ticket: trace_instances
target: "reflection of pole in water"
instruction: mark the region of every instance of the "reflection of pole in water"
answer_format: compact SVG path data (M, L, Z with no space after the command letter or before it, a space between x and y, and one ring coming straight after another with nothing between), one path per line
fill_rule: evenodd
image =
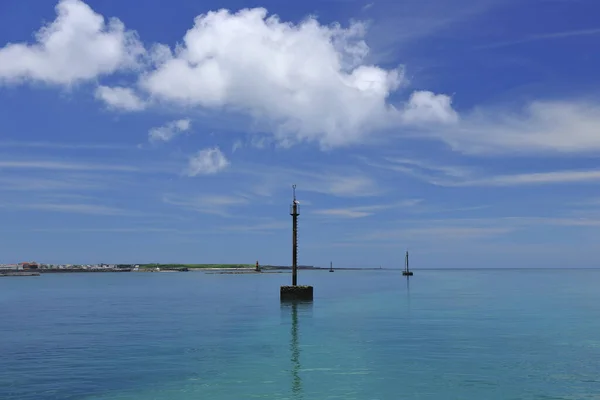
M291 306L292 312L292 318L291 339L290 348L291 352L292 372L292 392L296 398L302 398L302 384L300 376L299 377L300 365L299 356L300 354L298 342L298 315L297 304L293 303Z
M410 279L406 279L406 284L407 300L407 304L410 309Z

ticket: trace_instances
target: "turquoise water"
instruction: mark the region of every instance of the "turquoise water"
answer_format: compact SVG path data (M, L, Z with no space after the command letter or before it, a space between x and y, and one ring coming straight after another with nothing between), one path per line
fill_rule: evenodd
M600 270L573 270L566 273L554 270L416 270L409 283L396 271L301 271L298 282L316 287L313 305L279 305L279 285L290 283L290 274L224 275L197 273L74 274L0 278L0 399L172 400L185 399L600 399Z

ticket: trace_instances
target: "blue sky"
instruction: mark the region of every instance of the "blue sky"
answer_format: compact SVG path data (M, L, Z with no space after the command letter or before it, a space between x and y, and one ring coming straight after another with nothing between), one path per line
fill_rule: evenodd
M600 22L600 4L593 0L553 0L301 1L184 1L132 3L114 0L4 1L0 5L0 262L213 262L287 264L291 254L291 185L296 183L300 202L300 264L400 267L405 249L410 249L414 267L597 266L600 219L600 170L597 157L600 147Z

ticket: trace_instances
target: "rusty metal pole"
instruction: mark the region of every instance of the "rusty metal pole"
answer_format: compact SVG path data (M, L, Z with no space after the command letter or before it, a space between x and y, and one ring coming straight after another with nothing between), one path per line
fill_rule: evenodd
M292 238L293 242L292 267L292 286L297 286L297 249L298 251L297 244L297 222L299 213L298 210L298 203L296 199L295 191L296 185L293 185L293 199L292 210L291 214L293 219L293 231Z
M295 194L296 185L292 185L293 191L293 202L290 208L290 214L293 220L292 239L292 286L281 286L280 291L280 299L282 302L289 301L313 301L313 287L308 285L298 286L297 282L298 264L298 217L300 214L300 207L299 203L296 199L296 192Z

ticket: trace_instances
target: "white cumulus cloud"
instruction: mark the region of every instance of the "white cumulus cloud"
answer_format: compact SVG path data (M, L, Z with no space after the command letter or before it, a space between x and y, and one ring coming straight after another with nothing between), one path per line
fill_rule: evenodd
M80 81L93 79L99 76L111 74L121 69L135 67L139 56L144 53L144 49L134 32L125 30L123 23L114 17L107 22L102 15L97 14L86 4L79 0L61 0L56 7L57 16L55 20L35 33L35 43L9 43L0 49L0 81L16 82L28 79L53 84L71 85Z
M110 107L130 111L140 111L152 105L183 106L239 113L252 118L261 135L249 141L253 145L276 142L284 147L303 141L319 143L323 148L363 142L380 130L438 139L464 153L572 153L570 154L600 151L600 103L596 100L536 100L519 110L495 107L478 108L458 114L453 107L451 97L425 90L411 92L405 102L392 103L391 98L405 82L403 66L387 69L365 62L370 49L365 40L366 26L357 21L344 28L338 24L323 25L311 16L298 23L283 21L263 8L243 9L236 12L224 9L198 15L180 43L172 49L166 44L150 44L147 51L135 32L127 29L118 18L106 19L81 0L60 0L56 6L56 19L35 32L33 42L8 43L0 48L0 83L14 84L29 81L68 86L125 71L135 72L135 83L131 87L98 85L95 96ZM156 131L155 140L170 140L179 131L175 128L170 131Z
M311 16L296 24L280 20L277 15L269 15L265 8L244 9L234 12L224 9L199 15L174 50L165 44L155 43L145 48L134 31L126 30L124 24L116 18L107 20L81 0L60 0L56 7L57 19L35 32L35 43L9 43L0 49L0 81L15 83L31 80L60 85L68 85L87 80L93 80L129 69L137 74L135 87L114 87L99 85L94 95L110 107L139 112L152 104L185 106L237 113L251 117L263 134L267 132L281 145L288 146L304 141L319 143L324 148L360 142L372 132L406 123L453 122L456 118L448 97L427 92L415 92L405 106L395 107L388 99L404 82L403 66L387 69L365 63L370 49L364 40L366 28L363 23L353 22L345 28L338 24L323 25Z
M211 148L207 148L199 151L189 159L188 167L186 171L187 175L192 177L200 175L208 175L215 174L229 166L230 163L218 147Z
M442 94L438 95L429 91L419 91L413 93L405 107L403 117L405 122L413 124L429 123L433 122L450 123L458 122L458 113L452 107L450 97Z
M182 119L178 120L172 121L162 126L150 129L149 134L149 141L153 143L162 141L163 142L167 142L171 140L178 135L189 130L191 127L191 123L189 119Z
M145 102L140 99L131 88L121 87L117 87L99 86L96 90L95 94L96 98L106 103L109 107L129 111L140 111L146 108Z
M139 85L156 98L185 105L241 111L253 117L273 133L280 144L289 145L305 140L318 142L323 146L334 146L357 142L372 131L396 125L401 121L402 111L389 104L388 97L403 83L403 68L385 69L363 63L369 49L364 40L365 28L362 23L353 23L346 29L338 25L324 26L311 17L298 24L283 22L275 15L268 16L265 8L242 9L235 14L225 9L196 16L195 24L185 35L182 43L173 53L164 46L159 48L155 69L142 76ZM410 101L410 113L424 120L430 116L436 120L451 120L454 114L445 98L432 97L425 105L425 112L420 112L424 102ZM433 113L429 111L432 102L440 103Z

